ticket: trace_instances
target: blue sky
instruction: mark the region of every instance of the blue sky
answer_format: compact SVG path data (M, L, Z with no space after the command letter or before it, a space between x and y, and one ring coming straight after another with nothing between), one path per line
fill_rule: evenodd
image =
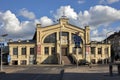
M19 38L24 39L31 39L33 36L35 31L35 27L36 23L41 23L43 27L45 26L54 24L54 21L58 19L63 15L63 11L64 11L66 16L68 17L70 21L69 21L70 23L80 27L84 28L85 25L89 25L91 30L91 40L95 40L99 41L103 40L106 36L106 33L109 37L109 35L116 31L119 31L120 29L120 0L0 0L0 35L6 33L10 34L6 37L8 38L19 39ZM114 31L108 34L107 34L109 31Z

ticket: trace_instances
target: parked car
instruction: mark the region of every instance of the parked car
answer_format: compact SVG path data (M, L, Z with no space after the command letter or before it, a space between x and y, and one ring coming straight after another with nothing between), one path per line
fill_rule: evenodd
M90 64L87 60L83 59L81 60L79 60L78 64L81 65L89 65Z

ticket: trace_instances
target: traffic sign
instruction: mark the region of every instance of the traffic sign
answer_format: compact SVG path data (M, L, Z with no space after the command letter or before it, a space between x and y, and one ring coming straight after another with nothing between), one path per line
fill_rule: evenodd
M0 43L0 47L4 47L4 43Z
M82 41L81 37L76 34L75 34L74 38L75 44L75 48L80 48L80 44Z
M11 58L9 54L7 58L8 64L11 60Z

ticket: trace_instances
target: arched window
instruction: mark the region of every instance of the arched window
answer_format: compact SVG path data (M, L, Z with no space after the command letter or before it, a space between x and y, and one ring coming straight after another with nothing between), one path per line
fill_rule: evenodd
M44 43L55 43L56 41L56 33L54 33L49 35L44 39Z

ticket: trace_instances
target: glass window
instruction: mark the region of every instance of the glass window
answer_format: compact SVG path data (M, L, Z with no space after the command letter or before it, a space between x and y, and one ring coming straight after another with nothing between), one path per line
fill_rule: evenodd
M98 54L102 54L102 48L98 48Z
M95 54L95 47L91 47L91 54Z
M76 48L74 47L73 46L72 51L75 55L76 53Z
M108 54L108 48L105 48L105 54Z
M68 32L62 32L62 36L68 36Z
M82 48L78 48L78 54L82 54Z
M34 49L35 48L30 48L30 55L34 55L35 54Z
M44 50L46 55L50 54L49 53L49 47L45 47Z
M56 52L55 47L52 47L51 50L51 54L56 54Z
M26 55L26 48L24 48L26 47L22 48L22 55Z
M13 55L18 55L18 48L13 48Z
M56 33L54 33L49 35L44 39L44 43L55 43L56 41Z
M26 65L27 63L27 61L25 60L21 60L21 65Z

